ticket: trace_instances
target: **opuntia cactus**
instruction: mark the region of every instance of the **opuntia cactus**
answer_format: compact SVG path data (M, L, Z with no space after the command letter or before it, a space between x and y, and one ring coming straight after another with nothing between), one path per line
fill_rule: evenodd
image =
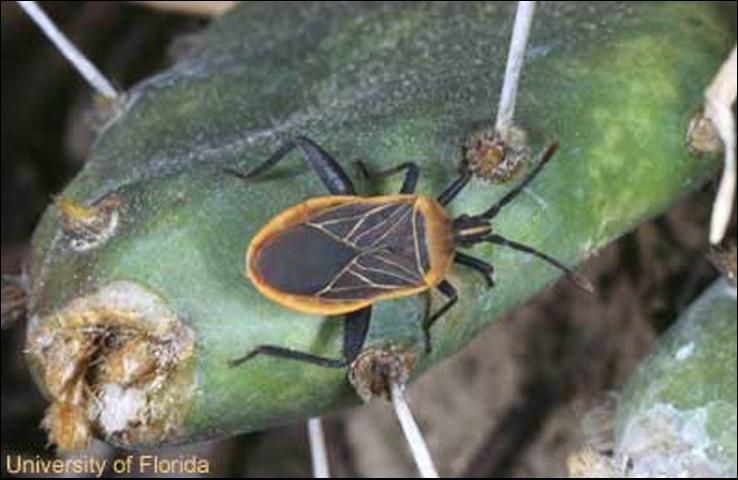
M308 134L330 151L350 173L356 159L377 170L413 159L422 169L419 192L434 195L454 176L469 139L492 126L493 110L503 74L513 8L509 3L458 3L402 4L243 4L211 25L189 57L127 91L128 104L96 140L85 167L44 216L34 235L27 349L32 370L51 403L44 424L61 449L83 448L93 434L127 447L193 442L295 421L359 401L346 372L271 358L259 358L233 369L228 362L267 342L327 356L340 355L341 322L337 319L296 313L264 299L244 277L244 255L251 238L274 214L325 191L296 156L259 181L247 183L223 173L224 167L247 170L272 153L286 136ZM735 39L735 6L709 3L560 3L541 4L535 19L518 100L517 123L532 153L558 137L561 150L539 178L496 219L495 230L553 255L571 266L710 179L719 166L718 158L690 156L684 140L689 120L702 98L702 91ZM417 375L462 347L477 333L559 276L546 264L513 251L485 246L474 252L495 266L497 284L492 290L472 272L454 268L450 276L460 293L459 305L432 328L433 352L425 353L421 324L429 309L440 300L429 293L375 305L367 348L400 352ZM500 186L477 178L449 208L451 215L481 212L508 190L519 176ZM397 180L357 183L363 196L398 191Z

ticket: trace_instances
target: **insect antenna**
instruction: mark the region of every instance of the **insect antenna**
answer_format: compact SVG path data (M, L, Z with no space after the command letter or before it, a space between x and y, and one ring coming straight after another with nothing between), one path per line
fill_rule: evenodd
M490 220L494 218L499 213L501 209L515 198L541 171L547 162L553 157L559 146L558 139L547 148L534 168L523 180L496 203L487 210L481 214L474 216L476 218Z
M485 241L490 243L507 247L529 254L541 259L562 271L580 288L590 293L594 293L594 287L588 279L567 267L557 260L550 256L531 247L508 239L499 235L490 233L479 241Z

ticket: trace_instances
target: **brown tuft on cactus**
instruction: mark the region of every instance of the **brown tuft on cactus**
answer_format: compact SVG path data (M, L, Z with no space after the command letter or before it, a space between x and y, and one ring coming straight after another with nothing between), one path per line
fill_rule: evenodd
M29 324L27 356L52 402L42 423L49 433L49 440L63 452L88 448L94 432L101 432L106 438L124 445L158 444L164 439L174 438L180 430L194 388L193 365L194 339L191 331L161 304L161 300L136 284L128 282L115 282L90 295L76 299L63 309L44 318L33 318Z
M508 182L518 177L530 155L527 134L521 130L514 127L508 131L506 139L502 139L494 129L488 129L473 133L464 143L463 154L464 160L473 174L480 178L485 179L495 184Z
M66 241L72 250L81 252L102 246L114 233L118 225L120 202L118 196L113 194L104 198L92 207L85 207L63 194L57 199L57 204L62 217L62 223L61 227Z
M376 397L382 397L389 400L391 395L391 384L405 385L411 376L416 359L413 353L397 348L388 348L384 349L370 348L362 352L351 365L348 377L357 394L365 403Z

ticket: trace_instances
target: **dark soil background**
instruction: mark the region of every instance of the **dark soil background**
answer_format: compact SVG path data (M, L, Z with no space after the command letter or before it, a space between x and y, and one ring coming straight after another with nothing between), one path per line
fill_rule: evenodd
M597 285L597 294L589 298L565 281L553 286L482 334L465 350L432 370L408 390L411 402L442 476L565 476L566 457L583 441L580 423L583 413L623 383L668 323L718 275L708 260L707 228L715 186L709 185L660 216L593 256L581 269ZM13 2L2 2L2 273L19 273L34 226L42 212L83 163L94 134L92 92ZM117 2L57 2L41 4L65 32L122 89L164 68L207 22L196 18L156 12ZM341 412L325 420L332 471L335 476L416 476L414 467L387 404L380 401L369 406ZM310 461L304 424L168 452L168 457L194 453L211 460L213 473L225 476L310 476ZM2 330L2 456L11 453L52 456L40 423L46 403L31 380L23 360L24 325L22 321ZM128 454L100 444L94 446L96 455L112 457ZM730 236L735 239L735 221Z

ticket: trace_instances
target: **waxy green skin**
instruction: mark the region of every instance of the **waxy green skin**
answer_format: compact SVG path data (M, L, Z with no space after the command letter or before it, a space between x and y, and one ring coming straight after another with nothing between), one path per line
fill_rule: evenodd
M60 217L57 207L49 207L34 236L32 312L43 316L114 280L132 280L157 293L196 334L196 392L181 432L166 442L190 442L294 421L358 401L343 371L263 357L231 370L226 363L265 342L332 356L340 355L341 321L292 312L262 297L243 276L245 252L252 237L271 217L290 206L326 192L297 154L251 185L222 173L221 167L251 168L275 150L284 136L304 133L320 143L357 179L351 162L361 159L375 170L413 159L423 170L417 193L436 194L455 175L465 138L478 128L491 126L500 88L514 12L514 4L485 3L268 5L248 2L211 24L187 59L132 88L127 110L98 137L84 168L64 192L86 205L115 191L123 203L118 231L103 247L85 254L65 253L59 246ZM568 263L576 263L702 185L718 171L718 158L690 158L683 142L689 117L701 102L703 90L735 40L735 6L704 3L629 4L565 2L538 6L517 101L516 123L529 133L533 152L541 151L554 137L561 141L560 151L532 186L495 220L495 229L507 237L532 245ZM475 334L555 280L559 274L544 263L507 249L479 246L473 252L495 265L497 285L491 291L477 274L456 266L448 278L459 288L460 304L433 327L433 352L423 354L421 322L426 313L426 295L384 302L375 306L368 346L403 345L419 354L417 374L463 347ZM510 188L474 180L449 208L451 215L480 212ZM371 183L357 181L357 190L367 195L397 192L400 178Z
M709 462L713 475L732 477L736 475L737 368L736 289L723 278L712 284L680 317L661 338L651 354L641 364L623 388L619 401L616 419L616 453L629 456L634 469L642 475L685 473L691 476L706 475L706 470L681 470L689 463L679 464L673 460L679 456L691 455ZM669 414L670 423L644 428L645 422L665 413ZM645 452L639 445L650 446Z

